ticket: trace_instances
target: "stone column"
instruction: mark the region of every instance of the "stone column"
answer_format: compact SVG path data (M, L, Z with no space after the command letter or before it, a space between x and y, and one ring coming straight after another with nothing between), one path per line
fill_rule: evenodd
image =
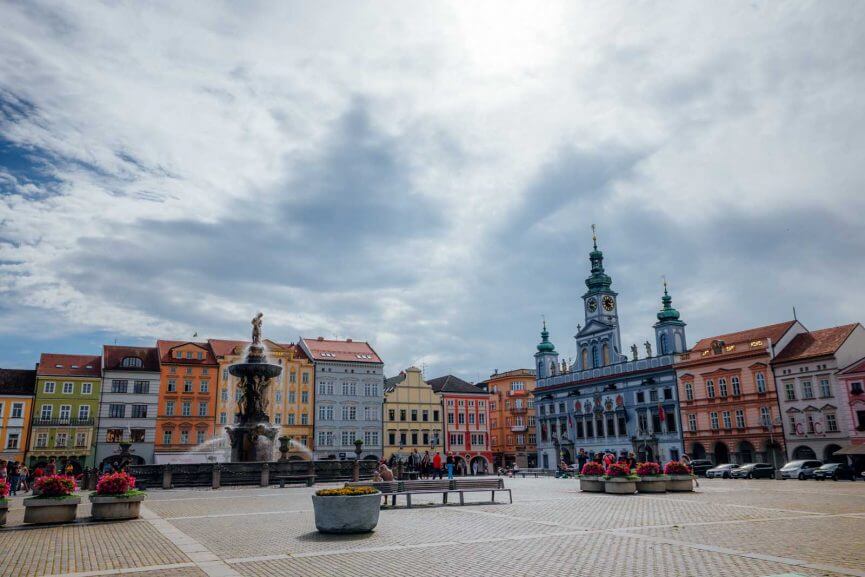
M269 463L262 463L261 477L260 486L263 487L269 487L269 468L270 470Z
M219 464L214 464L212 470L212 489L219 489L221 485L221 468Z
M163 475L162 488L165 489L171 489L172 478L171 465L165 464L163 471Z

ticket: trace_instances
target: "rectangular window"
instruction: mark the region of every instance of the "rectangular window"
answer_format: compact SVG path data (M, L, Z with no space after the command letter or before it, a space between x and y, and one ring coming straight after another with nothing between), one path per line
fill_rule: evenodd
M787 401L791 401L796 400L796 396L794 384L791 380L784 383L785 387L786 399Z
M390 421L394 421L395 419L395 410L393 409L389 409L388 412L388 420Z
M36 448L46 448L47 446L48 437L47 433L38 433L36 437Z
M19 441L20 433L9 433L7 437L7 442L6 449L17 449L19 445Z
M208 393L209 391L209 381L205 380L201 380L200 383L199 389L201 393Z
M736 413L736 426L741 429L746 427L745 414L742 409L737 409L735 415Z
M692 433L697 431L697 420L696 415L692 414L688 414L688 421L689 429Z
M189 431L187 430L182 430L180 433L180 444L181 444L185 445L189 443Z
M87 447L87 432L76 432L76 442L75 447Z
M731 377L732 391L733 396L740 396L741 392L740 379L736 376Z
M829 379L820 379L820 393L822 398L827 398L832 397L832 393Z
M810 380L808 381L802 381L801 386L802 384L802 399L813 399L814 397L813 392L813 388Z
M827 413L825 416L826 424L826 428L827 432L832 432L830 433L838 432L838 427L836 417L836 415L832 413Z
M469 420L469 424L473 425L475 422L475 415L474 413L470 413L468 416Z
M199 402L198 407L198 416L207 416L208 414L208 402Z
M715 389L714 384L712 380L707 380L706 383L707 397L710 398L715 398Z
M90 405L79 405L78 418L79 420L84 421L88 420L90 417Z
M721 378L718 383L719 387L719 392L721 397L727 397L728 395L728 391L727 382L725 378Z
M653 389L649 391L649 396L650 402L654 402L653 403L658 401L658 393L656 389Z
M349 446L353 444L355 439L355 435L354 431L342 431L341 438L341 446Z
M52 418L53 406L51 405L42 405L40 413L40 420L49 420Z
M280 413L276 413L274 416L274 424L281 424L282 422L282 414Z
M812 413L808 412L807 414L806 412L807 431L810 435L811 434L815 433L815 429L814 420Z
M109 404L109 418L125 418L125 410L126 406L123 404Z
M71 394L73 393L74 385L72 382L64 382L63 384L63 388L62 390L63 394Z
M458 424L463 425L461 424L465 424L465 414L461 412L459 413L458 414Z
M732 427L731 416L729 411L723 411L722 414L723 424L725 429L731 429Z
M685 384L685 392L686 400L693 400L693 387L692 383L688 382L686 383Z
M47 394L53 394L55 391L56 384L57 383L48 381L44 383L44 393Z
M309 400L309 395L308 391L302 391L301 394L301 404L308 404Z
M429 420L429 411L425 409L423 410L422 411L422 421L424 422L428 422Z
M22 418L23 414L23 409L24 403L13 403L10 416L11 419L18 419Z
M181 416L191 416L191 402L189 401L183 401L182 403L182 407Z
M400 421L406 421L407 416L407 412L405 409L401 409L400 412Z
M480 425L484 425L485 423L485 413L480 413L478 416L478 422Z
M167 382L167 392L176 392L177 389L176 384L176 380L174 379L169 379Z
M111 443L116 443L121 441L123 437L124 430L120 428L114 428L106 430L106 442Z
M590 419L588 420L587 420L585 424L586 430L586 437L589 438L594 437L593 425L593 421Z
M418 432L416 431L412 431L411 434L411 444L413 445L417 445L418 443Z
M147 413L148 405L144 404L132 404L132 418L147 418Z
M58 432L55 436L55 447L59 448L63 448L67 446L67 442L68 436L66 432Z
M205 442L205 431L203 430L198 430L196 436L196 440L197 444L201 444Z
M411 412L411 421L416 422L418 419L418 413L417 409L412 409Z
M68 420L71 415L71 405L60 405L59 418L62 420Z
M219 423L224 425L227 424L227 414L224 412L220 412L219 419Z
M145 442L145 429L130 429L130 441L138 443Z
M639 403L644 403L645 401L645 393L642 391L640 391L636 393L636 402Z
M128 387L128 380L112 380L111 385L111 393L127 393Z
M761 409L761 422L762 426L767 427L767 428L772 426L771 413L769 407L763 406Z
M293 384L296 383L296 373L295 371L291 371L289 377L289 383Z
M758 393L766 393L766 382L764 374L761 372L757 372L755 378Z
M84 382L86 383L82 383L82 395L88 395L92 394L92 383L88 382Z
M665 421L667 429L667 432L677 432L677 427L675 413L673 410L665 412Z
M163 445L168 445L172 444L172 431L170 430L164 430L163 433L163 439L162 441Z
M149 394L150 382L146 380L135 380L134 383L134 392L137 394Z
M193 392L193 384L191 380L186 380L184 381L184 385L183 392L185 393L189 393Z
M171 400L167 401L166 402L166 416L174 416L175 408L175 401Z
M434 422L438 422L439 420L439 412L438 410L434 410L433 413L433 420Z
M712 429L715 430L719 429L718 413L716 412L711 412L710 415L710 424Z
M309 382L309 373L307 372L303 372L302 375L302 381L300 381L304 384L308 384Z

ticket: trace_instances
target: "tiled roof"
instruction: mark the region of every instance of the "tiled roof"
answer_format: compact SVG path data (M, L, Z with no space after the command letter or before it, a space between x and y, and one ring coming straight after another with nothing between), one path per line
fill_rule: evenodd
M35 390L36 376L36 370L6 369L0 369L0 396L4 395L33 395Z
M177 341L158 340L157 344L161 364L182 364L205 365L217 365L216 361L207 342ZM203 359L194 358L190 359L182 359L174 358L170 351L184 345L193 345L204 352Z
M435 393L455 393L478 394L488 394L487 392L472 384L452 375L447 375L426 381Z
M105 345L103 349L103 361L105 370L147 371L158 372L159 366L158 349L154 347L138 347ZM130 357L139 359L143 362L140 367L123 366L123 360Z
M306 338L301 339L303 343L311 353L314 361L338 361L383 364L382 360L367 342L348 340L330 340L319 337L314 339Z
M736 343L747 342L762 339L771 339L772 343L777 343L781 338L796 322L796 320L746 330L702 339L691 349L697 351L707 349L711 347L713 341L718 340L723 341L728 345Z
M385 379L384 384L384 392L390 392L394 390L396 386L405 381L406 377L405 372L400 372L400 374L396 376Z
M800 334L793 339L775 359L777 363L831 355L840 348L858 324L854 323Z
M101 356L85 355L75 355L43 353L40 358L40 362L37 371L38 376L62 376L101 377Z
M231 340L209 339L208 342L214 355L218 357L228 356L242 353L243 351L250 343L249 341Z
M863 357L844 368L837 373L843 375L850 374L865 373L865 357Z

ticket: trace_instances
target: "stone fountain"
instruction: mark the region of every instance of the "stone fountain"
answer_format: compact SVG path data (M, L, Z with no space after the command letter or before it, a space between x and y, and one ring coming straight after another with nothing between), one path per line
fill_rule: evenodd
M234 364L229 367L229 373L241 379L238 385L241 394L238 403L237 424L226 428L231 444L231 462L271 461L274 440L280 428L271 425L267 410L267 393L271 380L281 374L282 367L267 361L265 348L261 341L261 328L263 315L259 312L252 321L252 342L247 351L244 362Z

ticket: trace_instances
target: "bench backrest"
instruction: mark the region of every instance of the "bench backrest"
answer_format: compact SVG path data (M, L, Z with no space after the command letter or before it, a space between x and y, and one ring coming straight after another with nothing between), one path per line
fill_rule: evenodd
M489 478L473 479L467 478L465 479L456 479L453 481L454 485L454 489L504 489L504 481L500 478Z
M345 483L345 486L351 487L362 486L371 486L384 493L390 493L397 492L399 483L398 481L386 481L378 482L367 481L363 482L351 482Z
M446 490L450 488L450 480L406 480L401 482L402 487L401 488L402 491L420 490Z

